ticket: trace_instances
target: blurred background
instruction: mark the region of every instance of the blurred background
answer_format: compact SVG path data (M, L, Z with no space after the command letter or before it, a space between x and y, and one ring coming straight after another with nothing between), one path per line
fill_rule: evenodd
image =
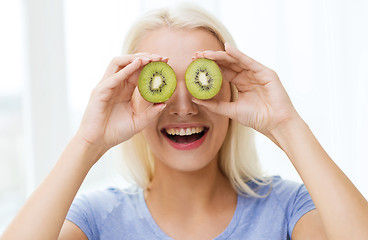
M148 10L175 4L179 1L149 0L0 0L0 230L0 234L29 195L48 173L77 129L92 90L102 76L111 59L120 54L125 35L133 20ZM310 127L328 153L364 195L368 199L368 139L368 1L328 0L241 0L203 0L194 2L219 18L231 32L241 50L277 72L298 111ZM300 182L298 175L284 153L268 139L258 133L256 140L259 156L266 173ZM111 162L115 154L110 151L94 166L79 192L94 190L118 183Z

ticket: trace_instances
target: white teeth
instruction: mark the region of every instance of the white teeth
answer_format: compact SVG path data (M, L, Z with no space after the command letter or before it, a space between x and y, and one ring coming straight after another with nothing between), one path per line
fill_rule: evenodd
M192 130L189 128L187 128L186 131L186 135L191 135L192 134Z
M204 127L194 127L190 128L169 128L164 130L170 135L176 135L185 136L194 134L199 133L203 131L204 131Z

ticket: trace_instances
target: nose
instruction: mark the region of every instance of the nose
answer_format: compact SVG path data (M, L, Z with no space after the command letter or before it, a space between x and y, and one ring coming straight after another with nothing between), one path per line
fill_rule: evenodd
M185 81L184 79L181 79L177 81L177 85L174 93L170 99L167 105L167 109L168 109L170 115L175 115L180 117L193 116L198 114L198 105L193 102L192 101L192 96L189 92L186 86Z

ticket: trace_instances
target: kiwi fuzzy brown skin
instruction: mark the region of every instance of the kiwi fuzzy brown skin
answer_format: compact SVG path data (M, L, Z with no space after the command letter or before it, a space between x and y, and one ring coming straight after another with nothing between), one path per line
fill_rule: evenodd
M140 74L138 82L138 88L143 98L148 101L154 103L159 103L164 102L170 98L174 92L177 84L175 72L173 70L167 63L163 62L150 62L143 68Z
M222 84L222 74L220 69L218 65L214 61L209 59L201 58L202 59L197 59L192 62L188 67L185 74L185 79L186 85L191 95L198 99L210 99L214 97L220 91Z

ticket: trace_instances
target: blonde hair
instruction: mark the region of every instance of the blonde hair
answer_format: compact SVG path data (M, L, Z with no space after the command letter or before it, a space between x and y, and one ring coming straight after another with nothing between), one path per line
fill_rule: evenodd
M265 185L269 184L269 180L263 176L259 163L255 147L254 138L254 130L244 126L230 119L229 130L219 153L219 166L221 170L228 178L233 186L239 193L257 197L261 197L246 183L251 180L258 185ZM197 6L189 5L181 5L173 8L155 10L147 13L136 22L128 33L123 50L124 54L131 54L135 52L137 46L144 35L159 28L166 27L176 29L205 29L214 35L224 48L225 41L235 46L235 42L230 34L221 22ZM153 177L154 171L154 162L152 153L142 133L138 133L130 140L121 144L124 164L124 174L123 178L135 184L144 189L146 189ZM238 96L237 89L232 84L231 89L231 101L237 100Z

